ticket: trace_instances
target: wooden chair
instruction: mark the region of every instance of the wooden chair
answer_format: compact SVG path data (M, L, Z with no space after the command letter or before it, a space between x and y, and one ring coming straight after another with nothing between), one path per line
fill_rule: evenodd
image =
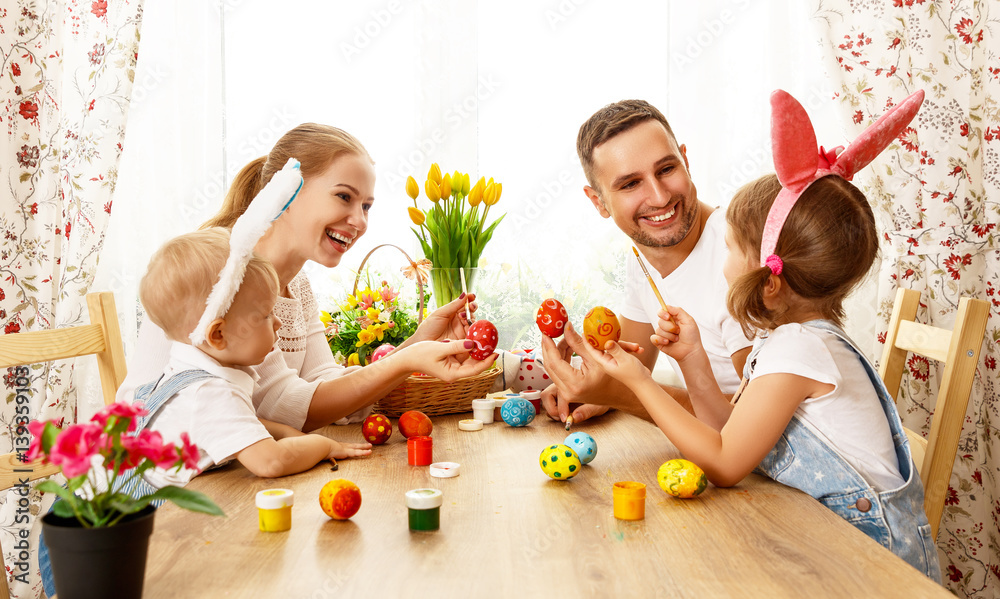
M117 390L125 378L126 370L122 339L113 296L110 292L88 294L87 299L91 324L79 326L4 335L0 339L0 368L34 364L79 356L96 355L105 405L114 403ZM44 465L37 461L28 463L21 462L19 453L0 455L0 491L8 489L26 480L30 481L56 474L60 469L52 464ZM2 551L0 551L0 571L5 572L0 578L0 596L7 597L9 592Z
M914 322L921 295L918 291L899 288L895 299L879 370L880 375L887 388L897 398L908 351L946 364L936 399L928 439L924 439L920 433L904 429L910 441L913 457L925 489L924 509L932 528L932 537L936 538L951 477L972 386L985 332L990 303L979 299L961 297L953 330L943 329Z

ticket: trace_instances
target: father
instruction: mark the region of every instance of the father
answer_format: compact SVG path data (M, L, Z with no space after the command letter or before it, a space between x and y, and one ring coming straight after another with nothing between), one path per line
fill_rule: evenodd
M588 184L583 190L603 218L609 218L632 239L666 303L684 308L697 322L716 377L723 392L732 395L739 386L742 370L751 345L726 309L727 284L722 273L725 256L725 213L699 201L690 175L685 145L679 145L665 117L654 107L642 100L626 100L603 107L581 126L576 146ZM545 368L554 383L543 392L542 401L550 416L565 421L571 404L581 404L572 413L576 423L615 407L649 419L643 406L627 388L604 374L600 367L584 362L579 370L568 363L569 355L585 341L569 326L558 346L543 335L542 348ZM652 371L659 353L650 339L661 307L633 254L629 251L626 268L625 299L617 308L622 327L621 341ZM685 389L665 386L668 393L692 412L697 412Z

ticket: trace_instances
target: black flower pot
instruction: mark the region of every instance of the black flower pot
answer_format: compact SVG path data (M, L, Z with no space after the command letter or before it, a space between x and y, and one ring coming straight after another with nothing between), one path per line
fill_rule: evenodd
M127 517L114 526L106 528L83 528L75 518L62 518L48 512L42 519L44 536L51 560L57 594L60 599L105 599L112 597L123 599L141 599L149 538L153 529L155 507L149 506L135 514Z

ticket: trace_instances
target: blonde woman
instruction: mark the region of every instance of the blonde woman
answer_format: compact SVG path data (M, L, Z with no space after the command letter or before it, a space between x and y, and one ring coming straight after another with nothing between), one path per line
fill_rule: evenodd
M279 277L280 293L273 312L282 322L275 348L254 370L259 379L252 398L259 417L307 431L335 422L345 423L365 417L370 405L393 389L415 370L449 381L483 372L493 360L463 360L473 342L464 340L466 329L464 306L475 309L474 296L462 297L431 313L414 334L391 355L365 368L344 368L335 362L327 345L316 302L302 267L308 259L333 269L368 229L368 213L374 201L375 175L370 155L356 138L335 127L309 123L296 127L280 138L269 154L246 165L236 177L219 213L204 225L231 228L261 188L292 156L300 162L303 185L295 200L256 245L255 251L272 263ZM131 401L136 387L154 378L168 361L170 343L162 331L147 319L141 326L135 355L130 362L128 375L116 398L121 401ZM446 343L411 345L420 340L450 340Z

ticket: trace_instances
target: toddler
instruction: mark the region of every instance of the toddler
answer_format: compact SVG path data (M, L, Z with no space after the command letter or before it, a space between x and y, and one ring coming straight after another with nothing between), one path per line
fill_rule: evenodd
M880 119L843 153L818 151L811 125L800 104L780 89L772 95L772 137L777 175L766 176L738 190L727 211L729 255L723 270L729 286L728 309L749 336L758 335L745 367L743 384L731 403L721 394L695 323L683 309L672 307L662 312L652 342L679 364L698 412L694 417L657 386L639 360L611 342L605 354L592 350L595 359L611 375L630 387L671 442L689 459L701 466L716 486L733 486L755 469L770 478L806 492L934 580L940 580L937 554L923 506L923 491L895 405L872 366L841 329L844 297L866 276L878 253L875 219L866 198L848 179L873 159L912 119L924 97L919 91Z
M305 434L291 427L258 419L251 400L256 377L251 367L261 363L274 346L280 322L272 313L278 292L278 278L270 263L252 254L233 302L223 316L210 320L201 332L202 341L194 346L190 338L205 309L206 301L230 255L229 230L214 227L176 237L156 252L140 285L140 299L150 319L162 329L171 340L170 359L160 379L137 388L134 401L142 401L149 413L139 424L161 433L166 442L177 442L185 431L200 450L199 471L234 457L256 476L277 477L307 470L322 460L369 455L371 444L343 444L317 434ZM198 471L169 471L155 469L146 472L146 481L157 488L170 484L183 487Z

